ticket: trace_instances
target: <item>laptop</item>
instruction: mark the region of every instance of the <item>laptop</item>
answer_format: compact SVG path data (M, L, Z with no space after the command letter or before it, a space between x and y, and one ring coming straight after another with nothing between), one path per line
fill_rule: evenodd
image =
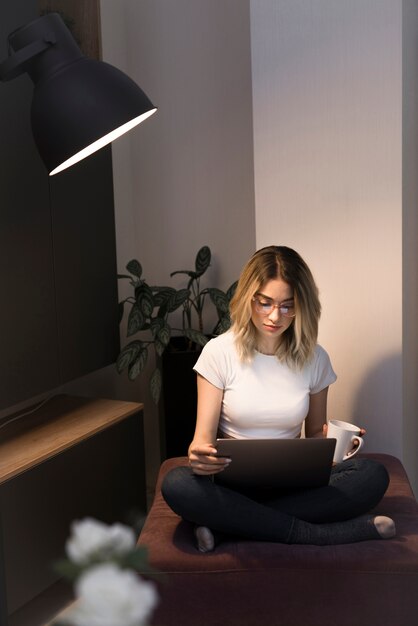
M320 487L328 484L331 470L336 443L336 439L330 438L299 438L296 439L217 439L216 446L218 456L231 457L231 463L226 469L219 473L214 475L215 482L234 488L251 488L258 487L262 489L299 489Z

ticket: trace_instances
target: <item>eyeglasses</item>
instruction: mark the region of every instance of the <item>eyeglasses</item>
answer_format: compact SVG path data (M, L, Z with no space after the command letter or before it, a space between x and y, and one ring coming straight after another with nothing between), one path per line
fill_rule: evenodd
M255 309L258 313L263 315L267 315L271 314L275 307L278 309L281 316L291 318L296 315L294 303L282 304L284 303L276 303L272 300L267 299L261 296L256 295L252 299L255 305Z

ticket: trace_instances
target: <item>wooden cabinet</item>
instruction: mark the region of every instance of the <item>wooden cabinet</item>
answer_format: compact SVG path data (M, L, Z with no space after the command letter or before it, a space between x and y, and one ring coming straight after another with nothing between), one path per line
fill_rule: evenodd
M146 513L146 505L142 405L130 402L63 396L56 396L32 413L0 429L0 506L3 535L2 544L7 592L2 588L3 597L7 597L8 614L13 613L58 580L51 565L63 556L70 523L75 519L91 516L109 523L117 521L135 525L135 521Z

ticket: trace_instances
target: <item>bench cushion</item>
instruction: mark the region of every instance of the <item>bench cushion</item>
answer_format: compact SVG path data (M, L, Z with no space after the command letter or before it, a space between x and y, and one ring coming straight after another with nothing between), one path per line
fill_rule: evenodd
M372 541L336 546L290 545L244 540L229 540L219 545L213 553L201 554L196 550L192 525L180 519L166 504L161 495L161 482L165 474L174 467L187 464L187 457L168 459L161 467L154 501L139 539L140 543L148 547L151 566L161 573L159 577L160 601L153 623L163 626L195 626L199 622L209 626L261 625L318 626L416 626L418 622L418 507L402 464L394 456L379 454L366 454L362 456L376 459L385 465L390 475L390 486L376 512L393 517L397 528L397 538L385 541Z

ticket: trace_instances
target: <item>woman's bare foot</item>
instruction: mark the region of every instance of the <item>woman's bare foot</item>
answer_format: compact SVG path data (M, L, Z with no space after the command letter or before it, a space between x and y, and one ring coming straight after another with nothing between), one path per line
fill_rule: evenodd
M396 535L396 529L394 521L390 518L385 516L376 516L373 520L376 529L382 539L390 539Z
M197 547L200 552L204 553L213 551L215 547L215 541L214 536L212 532L208 527L202 526L196 526L195 531L194 531L197 543Z

